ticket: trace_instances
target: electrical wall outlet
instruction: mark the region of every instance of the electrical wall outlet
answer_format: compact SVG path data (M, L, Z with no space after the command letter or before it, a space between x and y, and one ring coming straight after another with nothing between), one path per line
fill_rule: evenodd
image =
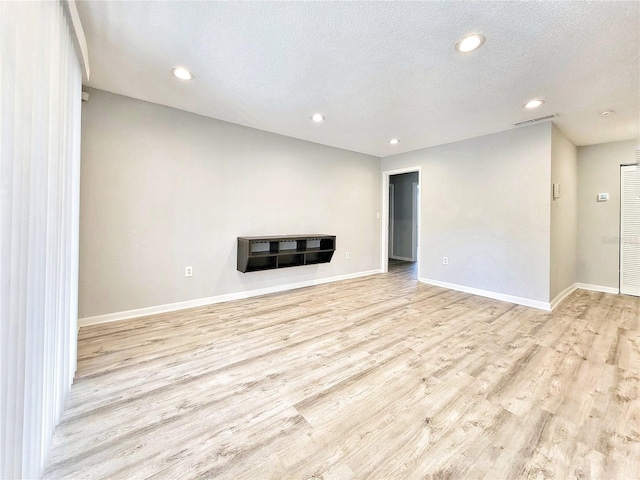
M192 277L193 275L193 270L192 266L186 266L185 269L185 277Z
M443 257L442 261L443 265L448 265L449 263L448 257Z
M345 252L345 258L348 259L350 258L350 254L349 252Z

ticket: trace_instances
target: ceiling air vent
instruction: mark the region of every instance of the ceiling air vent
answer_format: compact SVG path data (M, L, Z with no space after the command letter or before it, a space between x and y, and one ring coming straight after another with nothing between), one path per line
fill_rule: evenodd
M518 122L513 125L517 126L521 126L533 124L552 119L553 118L558 117L558 114L554 113L555 114L550 114L548 115L535 118Z

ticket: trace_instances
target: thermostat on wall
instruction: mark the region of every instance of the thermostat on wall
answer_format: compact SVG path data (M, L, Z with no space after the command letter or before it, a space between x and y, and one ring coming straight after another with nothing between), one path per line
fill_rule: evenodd
M609 200L609 194L607 193L599 193L597 197L597 201L600 202L604 202Z

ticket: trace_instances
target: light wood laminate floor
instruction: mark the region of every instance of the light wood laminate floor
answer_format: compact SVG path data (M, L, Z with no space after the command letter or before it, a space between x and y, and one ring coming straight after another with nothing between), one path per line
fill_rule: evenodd
M578 290L551 313L417 283L412 270L393 264L390 273L161 315L83 328L80 332L78 372L61 424L56 428L47 478L136 479L218 478L223 479L532 479L640 479L640 298Z

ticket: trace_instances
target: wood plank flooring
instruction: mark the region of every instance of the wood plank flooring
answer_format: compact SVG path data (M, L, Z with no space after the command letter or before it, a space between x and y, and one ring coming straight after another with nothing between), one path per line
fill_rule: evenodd
M578 290L551 313L417 283L412 269L393 263L390 273L161 315L83 328L80 332L78 372L61 424L56 428L52 454L45 478L104 479L459 479L640 479L640 298Z

